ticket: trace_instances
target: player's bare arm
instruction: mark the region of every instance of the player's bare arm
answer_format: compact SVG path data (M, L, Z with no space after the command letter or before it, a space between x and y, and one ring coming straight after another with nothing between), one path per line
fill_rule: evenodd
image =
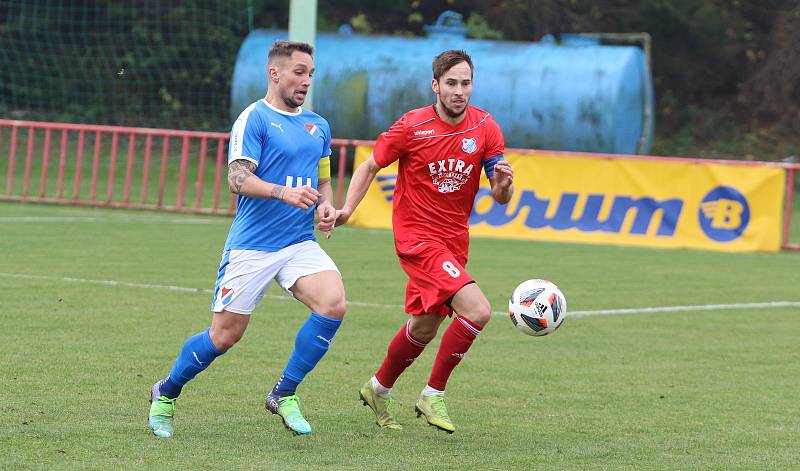
M500 204L507 204L513 195L513 169L507 161L501 160L495 165L494 170L495 172L493 176L489 178L493 198Z
M335 225L337 226L346 223L364 197L370 185L380 169L372 155L370 158L358 166L351 179L348 189L344 206L338 213Z
M228 184L233 193L251 197L280 200L290 205L304 209L308 209L317 203L320 193L316 190L307 186L292 188L263 181L253 173L256 167L255 163L242 159L237 159L229 164Z
M251 177L255 177L254 172L256 165L250 161L238 159L229 164L228 181L231 192L236 194L240 194L242 186L247 178Z
M319 191L321 195L318 200L317 205L318 224L317 229L325 233L328 239L334 226L336 219L336 211L331 202L333 193L330 179L320 179L318 185Z

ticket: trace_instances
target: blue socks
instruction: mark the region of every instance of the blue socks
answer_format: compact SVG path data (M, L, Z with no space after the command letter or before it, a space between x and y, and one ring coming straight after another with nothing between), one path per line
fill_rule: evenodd
M273 393L280 397L294 395L297 387L325 354L343 320L334 319L312 312L310 317L301 327L297 333L294 350L291 355L284 370L283 374L273 389Z
M295 346L282 375L272 391L280 397L294 395L297 387L325 354L342 321L312 312L310 316L297 332ZM209 366L214 359L223 354L214 347L207 329L187 339L173 365L168 377L160 386L160 393L169 398L175 398L179 396L184 385Z
M174 398L179 396L184 385L209 366L214 359L222 354L213 346L208 329L189 338L184 344L172 368L168 377L160 387L160 393L169 398Z

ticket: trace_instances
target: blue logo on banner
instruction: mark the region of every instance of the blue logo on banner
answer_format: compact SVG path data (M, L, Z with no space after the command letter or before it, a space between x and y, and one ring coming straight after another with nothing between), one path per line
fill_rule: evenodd
M728 242L739 238L747 228L750 218L749 204L743 194L733 187L725 186L719 186L710 191L703 199L698 210L698 217L701 228L710 239L720 242Z
M385 198L388 202L392 202L397 176L396 174L392 174L388 175L378 175L376 179Z
M560 231L574 229L583 232L596 232L621 233L626 220L631 219L630 227L627 232L632 235L646 235L654 221L658 221L655 231L656 236L673 237L683 206L683 200L676 199L657 200L651 197L636 197L625 195L608 196L603 194L586 194L582 212L576 211L580 195L576 193L563 193L558 201L537 197L533 190L523 190L515 207L500 205L493 200L490 189L482 188L478 191L469 224L485 223L491 226L504 226L521 217L525 226L531 229L536 229L548 227ZM486 211L479 211L477 208L482 197L491 200L491 205ZM605 217L601 217L601 209L606 198L611 198L611 206ZM550 210L551 205L555 205L555 211Z

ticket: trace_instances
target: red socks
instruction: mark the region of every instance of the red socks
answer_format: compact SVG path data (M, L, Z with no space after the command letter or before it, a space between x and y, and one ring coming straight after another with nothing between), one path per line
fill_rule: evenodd
M444 391L447 382L453 370L460 362L482 329L464 316L458 316L451 323L443 335L430 377L427 384L431 387L440 391Z
M444 391L447 382L453 370L457 366L481 331L481 328L465 317L457 316L449 325L442 337L439 349L427 384L436 390ZM409 330L409 323L406 323L396 334L389 345L387 354L375 376L379 383L386 388L392 388L397 379L403 372L422 352L427 344L420 341L412 336Z
M391 388L397 379L403 372L421 353L427 344L420 341L413 337L409 330L409 323L405 323L400 329L389 344L387 354L375 376L382 386L387 388Z

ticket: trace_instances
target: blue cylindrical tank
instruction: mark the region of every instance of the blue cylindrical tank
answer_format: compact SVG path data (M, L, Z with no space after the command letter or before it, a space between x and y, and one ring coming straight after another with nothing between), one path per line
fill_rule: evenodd
M423 38L407 38L351 34L321 33L316 37L313 109L330 121L333 135L338 138L374 139L408 110L433 103L431 62L434 56L447 49L465 49L471 56L475 65L472 104L490 112L504 131L507 147L631 154L648 153L651 144L653 107L652 84L647 58L640 47L602 45L596 40L541 41L537 43L477 40L447 36ZM266 55L274 41L287 38L287 32L279 30L254 30L244 39L235 64L232 87L231 114L234 119L249 104L266 95Z

